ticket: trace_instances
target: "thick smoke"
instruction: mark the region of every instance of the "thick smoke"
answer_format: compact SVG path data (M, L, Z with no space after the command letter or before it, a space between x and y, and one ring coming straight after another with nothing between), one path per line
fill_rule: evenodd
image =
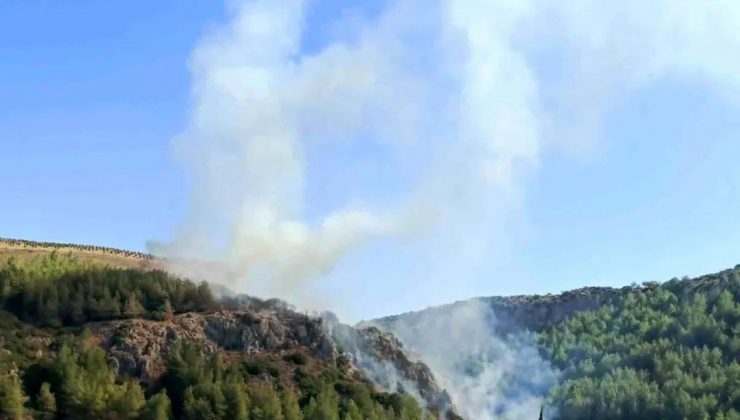
M447 390L464 418L480 420L503 419L536 419L544 404L544 397L557 378L555 370L539 356L534 335L525 332L501 334L497 331L498 322L490 306L478 300L471 300L409 314L379 326L394 333L412 353L416 353L432 370L441 386Z
M222 271L243 290L264 295L276 294L305 305L314 300L307 281L327 275L342 257L377 237L405 236L438 229L453 242L472 235L481 225L458 221L478 217L486 210L507 208L519 169L535 163L539 149L536 109L536 85L524 62L504 40L513 28L490 26L479 13L457 3L398 2L345 37L331 42L313 54L301 52L307 3L256 1L233 5L231 21L202 40L193 55L193 108L190 126L176 141L177 152L193 168L193 209L168 254L185 260L206 255L221 262ZM397 176L381 200L364 198L362 189L345 195L346 203L318 215L308 215L306 194L311 180L311 164L321 165L321 156L313 163L307 156L313 149L330 156L334 147L345 147L348 142L380 150L371 170ZM498 192L496 201L480 195Z
M731 52L740 48L740 9L734 2L628 1L607 4L586 0L573 2L461 0L394 0L365 17L361 9L307 25L308 13L321 2L252 0L228 2L228 22L213 29L199 42L192 56L192 109L189 127L174 141L178 156L190 167L193 185L190 215L165 253L181 262L196 258L217 261L221 280L238 289L264 295L279 295L305 305L317 304L311 281L326 276L347 254L378 238L425 234L421 254L430 262L446 261L436 272L469 276L490 274L496 257L506 253L516 235L509 232L525 209L521 206L522 184L548 147L588 148L597 134L602 114L621 97L659 78L699 79L720 90L735 92L740 84L738 59ZM332 176L356 177L333 190L321 168L340 162ZM323 189L333 198L318 207L310 198ZM180 264L175 269L192 273L192 264ZM316 25L330 27L316 36ZM378 192L379 184L393 184Z

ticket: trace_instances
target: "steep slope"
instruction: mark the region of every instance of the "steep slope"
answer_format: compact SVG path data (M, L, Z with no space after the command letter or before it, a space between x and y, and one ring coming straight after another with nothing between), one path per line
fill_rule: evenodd
M43 383L51 384L52 399L59 405L59 414L74 418L130 418L130 413L147 411L138 403L128 407L123 400L139 401L154 404L168 397L157 392L165 388L176 417L187 415L188 410L200 412L196 417L224 418L222 395L234 387L241 389L232 399L256 405L251 410L275 410L270 401L280 400L284 410L298 409L311 418L330 418L343 413L381 419L421 419L422 413L412 394L432 413L440 413L445 418L457 418L446 394L438 387L429 369L420 362L411 362L397 340L376 330L353 329L327 314L323 318L297 312L284 302L240 296L216 300L205 283L198 285L157 270L125 269L99 265L99 260L81 260L75 256L50 252L45 256L12 261L0 266L0 380L0 417L18 418L18 409L52 419L49 407L42 407L40 393ZM10 405L7 390L16 390L10 394L33 396L24 404L20 396ZM368 370L376 366L386 367L385 371Z
M257 310L219 310L207 313L187 313L175 315L164 321L138 319L97 322L84 325L100 340L118 374L136 378L145 382L153 382L163 374L168 356L179 341L195 343L209 354L224 351L230 358L258 360L265 363L278 372L274 377L280 380L282 385L295 386L295 367L291 360L302 357L306 366L317 372L340 368L354 380L361 381L370 378L383 389L394 391L400 388L406 392L415 392L428 407L437 411L447 412L453 409L446 393L440 389L428 367L419 361L411 361L399 341L389 334L371 327L358 329L332 321L299 313L283 307L268 304Z
M471 417L468 408L477 404L469 397L477 392L492 404L481 404L477 419L498 418L529 400L528 416L532 416L543 403L548 417L573 419L740 418L740 265L732 269L692 279L673 279L662 284L652 282L620 288L584 288L556 295L478 298L377 320L370 323L397 335L411 351L418 352L431 367L443 385L455 390L475 383L465 391L452 394L453 401L462 407L462 414ZM459 338L455 345L445 344Z

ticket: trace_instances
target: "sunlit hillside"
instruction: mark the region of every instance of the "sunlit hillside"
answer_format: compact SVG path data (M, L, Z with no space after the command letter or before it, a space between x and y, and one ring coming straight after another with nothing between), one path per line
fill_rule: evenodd
M0 238L0 264L4 264L11 258L20 261L27 261L48 255L54 252L61 255L70 255L79 260L102 266L108 266L114 268L124 268L149 269L162 268L162 264L152 256L144 253L99 246L73 244L49 242L43 242L15 239Z

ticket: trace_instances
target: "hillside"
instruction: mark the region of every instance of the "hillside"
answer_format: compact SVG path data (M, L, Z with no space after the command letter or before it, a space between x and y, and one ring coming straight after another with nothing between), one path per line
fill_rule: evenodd
M353 327L341 324L333 314L309 315L297 312L288 304L276 299L263 301L246 295L217 298L206 283L196 284L157 269L150 256L111 249L5 240L0 269L0 418L82 418L203 419L385 419L458 418L457 412L470 419L533 419L542 406L544 419L740 419L740 267L705 276L616 288L588 287L559 294L479 298L387 317Z
M427 417L457 418L448 396L438 387L430 370L424 364L410 359L396 339L373 328L357 329L340 324L330 314L320 317L298 313L278 300L263 301L245 296L216 300L206 283L196 284L158 270L145 270L101 265L98 257L98 253L75 249L77 253L54 253L21 259L11 258L0 267L0 418L153 419L181 418L186 419L339 419L420 419ZM66 246L47 246L54 249L71 248ZM425 415L419 402L428 407Z
M473 380L483 380L487 366L495 366L499 377L489 383L490 390L506 400L489 409L500 414L506 410L507 395L543 395L547 417L569 419L740 419L740 265L732 269L692 279L673 279L662 284L652 282L623 288L585 288L554 295L479 298L376 320L371 323L396 334L413 351L418 351L437 373L443 370L434 362L440 341L425 342L425 331L465 329L476 318L467 316L473 307L477 316L487 318L483 327L467 337L478 346L469 352L446 352L443 357L461 362L464 369L452 372ZM481 342L500 353L511 352L511 360L489 354ZM544 373L553 376L550 382L533 379ZM531 347L532 353L524 364L520 361Z
M11 258L21 261L27 261L48 255L53 252L60 254L73 256L79 260L88 262L92 264L117 268L125 268L148 269L162 268L162 264L158 263L152 255L139 252L123 250L114 248L86 245L49 242L42 242L16 239L0 238L0 264L4 264Z

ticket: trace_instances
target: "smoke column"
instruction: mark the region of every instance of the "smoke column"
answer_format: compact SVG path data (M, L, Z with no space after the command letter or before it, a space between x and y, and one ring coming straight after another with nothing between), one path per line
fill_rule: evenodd
M410 0L388 5L384 13L311 54L301 51L307 3L255 1L230 5L230 21L201 40L192 57L193 105L190 127L174 141L178 155L192 168L193 196L192 212L167 253L180 257L213 256L222 263L225 280L253 293L284 297L305 304L317 298L310 295L309 282L328 274L341 258L375 238L415 235L438 227L460 239L470 232L455 232L455 219L490 209L480 193L498 189L500 202L507 202L519 168L533 165L539 149L535 83L521 59L508 46L497 41L508 28L492 31L476 12L456 3L431 5ZM306 192L311 180L310 149L330 151L354 141L380 151L372 169L398 176L395 189L386 191L382 201L368 200L359 190L345 196L346 201L320 215L306 216Z
M406 349L418 355L432 370L441 387L447 390L460 413L466 419L486 420L501 419L536 419L549 389L557 383L557 371L539 355L535 336L527 332L503 334L498 331L499 324L490 306L480 300L469 300L409 314L404 317L385 322L377 326L391 332L403 342ZM548 410L549 415L555 414Z
M198 271L182 262L195 257L219 262L218 280L242 291L287 298L299 304L319 306L326 304L312 286L328 275L341 260L380 238L424 237L417 245L428 262L441 264L437 272L468 277L493 274L486 262L507 251L516 237L510 230L523 216L523 186L547 148L559 147L576 152L589 149L597 137L602 112L627 92L662 77L701 79L722 90L736 91L740 66L731 53L740 46L740 12L733 2L629 1L606 5L593 1L576 2L452 0L427 1L401 0L382 3L379 11L352 10L318 23L327 27L312 45L307 17L321 2L252 0L227 2L228 21L211 29L198 43L192 55L192 106L189 127L173 141L176 153L189 170L192 181L192 209L165 254L177 258L176 271ZM320 172L327 162L339 163L335 176L345 173L356 183L333 189ZM309 198L325 186L331 199L319 207ZM358 164L367 170L352 172Z
M371 11L358 7L321 21L312 20L312 11L322 6L319 0L253 0L227 2L227 21L210 29L198 42L192 54L192 107L188 127L173 141L176 156L183 162L192 181L192 201L188 217L163 253L171 259L173 271L222 283L244 293L279 297L310 309L336 308L344 301L320 286L339 266L381 241L393 253L407 257L423 276L404 276L408 292L431 304L479 290L468 286L481 280L496 284L495 261L513 253L526 222L526 185L548 151L558 148L574 154L587 153L598 144L601 119L608 109L631 92L662 78L697 81L734 99L740 86L740 39L740 6L732 1L631 0L607 3L590 0L555 2L540 0L402 0L374 3ZM490 316L481 308L467 308L460 317L466 322L442 322L437 328L483 336L458 349L449 349L418 335L398 333L427 358L440 379L475 418L487 418L502 407L515 414L520 406L529 417L537 401L537 392L509 399L499 386L512 369L525 369L512 355L531 355L529 368L541 366L533 345L525 339L511 343L485 336ZM469 357L482 363L473 383L458 371ZM396 297L387 297L379 313L392 311ZM547 382L548 370L543 367L543 380L526 386L534 389ZM396 269L377 264L371 268L385 275ZM353 286L373 291L372 281Z

